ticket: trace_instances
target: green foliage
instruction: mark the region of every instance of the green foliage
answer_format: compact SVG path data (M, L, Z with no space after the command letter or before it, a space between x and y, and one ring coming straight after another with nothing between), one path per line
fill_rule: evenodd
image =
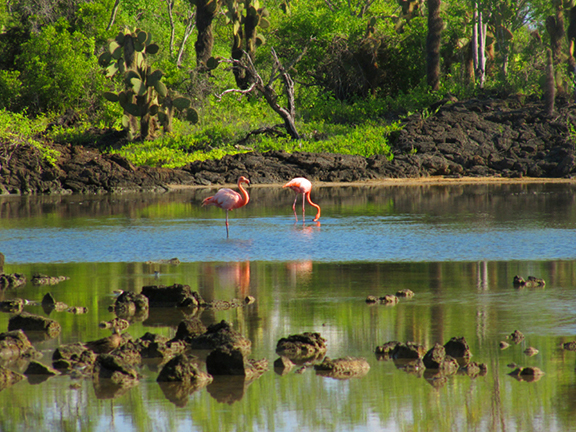
M31 36L30 40L23 45L22 52L16 59L21 71L20 79L22 84L21 93L21 104L26 106L34 113L49 110L61 111L71 107L76 108L87 108L91 103L91 94L100 89L103 82L99 75L96 59L91 55L94 50L94 41L77 32L70 33L68 24L64 21L60 20L57 24L45 26L41 32Z
M0 109L5 108L11 109L11 108L15 107L20 97L20 83L19 79L20 71L0 70Z
M35 119L31 119L20 113L14 113L10 112L5 109L0 109L0 143L4 143L2 152L8 151L10 146L28 146L38 150L42 158L52 165L55 164L60 154L60 152L51 148L47 143L39 137L41 132L45 130L50 119L42 115L37 116Z

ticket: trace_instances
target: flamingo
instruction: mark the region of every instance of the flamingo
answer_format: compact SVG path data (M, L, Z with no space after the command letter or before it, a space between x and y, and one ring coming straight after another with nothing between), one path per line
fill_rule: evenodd
M305 201L307 200L309 204L317 209L317 213L313 221L316 222L320 218L321 212L320 206L312 202L310 198L310 194L312 186L311 182L305 178L301 177L298 177L293 179L282 187L286 188L287 187L296 192L296 196L292 207L295 215L296 221L298 221L296 211L295 209L298 196L298 194L302 194L302 205L303 221L305 221Z
M237 183L240 193L228 188L222 188L218 190L216 194L203 200L202 205L213 205L223 209L226 211L226 223L227 239L229 236L229 232L228 211L245 206L249 201L249 196L246 190L242 187L242 183L250 184L250 180L243 176L238 179L238 183Z

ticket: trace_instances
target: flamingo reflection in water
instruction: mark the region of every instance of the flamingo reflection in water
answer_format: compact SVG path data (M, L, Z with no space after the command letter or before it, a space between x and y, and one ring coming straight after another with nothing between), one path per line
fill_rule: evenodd
M282 187L288 187L296 193L296 196L292 207L296 221L298 221L296 210L296 204L299 194L302 194L302 216L304 222L305 220L305 201L308 201L308 203L317 209L317 213L313 221L316 222L320 218L321 212L320 206L316 204L311 201L310 196L312 185L310 181L302 177L298 177L293 179Z
M238 183L237 183L240 193L228 188L222 188L214 195L203 200L202 206L211 205L224 209L226 212L226 226L227 238L229 238L229 232L228 211L242 207L248 204L250 198L246 190L242 186L243 183L250 185L250 180L243 176L238 179Z

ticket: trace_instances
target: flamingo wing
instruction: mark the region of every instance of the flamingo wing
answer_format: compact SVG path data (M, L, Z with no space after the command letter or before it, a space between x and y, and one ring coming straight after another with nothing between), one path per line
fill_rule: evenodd
M231 189L227 188L222 188L213 196L207 198L203 201L203 205L212 205L216 206L225 210L231 210L237 208L241 206L243 202L242 196L237 192Z
M293 179L289 182L287 183L282 187L287 187L297 193L307 193L311 191L312 185L310 181L302 177L298 177Z

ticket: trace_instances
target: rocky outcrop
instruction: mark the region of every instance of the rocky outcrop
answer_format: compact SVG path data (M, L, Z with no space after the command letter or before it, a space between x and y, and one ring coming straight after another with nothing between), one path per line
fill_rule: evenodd
M313 181L334 182L347 182L391 178L413 178L437 176L460 177L464 176L560 178L569 178L576 175L576 156L571 132L576 125L575 104L557 103L554 119L544 115L542 103L537 98L515 97L504 99L494 99L486 97L451 103L440 107L436 113L426 117L416 114L401 120L403 129L390 137L392 160L384 155L365 157L336 154L274 151L264 153L254 152L223 157L219 160L196 161L178 169L136 167L121 156L102 153L95 148L67 145L53 145L61 154L54 166L46 162L35 147L9 143L11 157L0 169L0 194L19 194L116 193L140 191L167 191L170 185L206 185L235 183L239 176L249 174L252 184L280 183L297 176L304 176ZM112 144L107 140L106 148Z

